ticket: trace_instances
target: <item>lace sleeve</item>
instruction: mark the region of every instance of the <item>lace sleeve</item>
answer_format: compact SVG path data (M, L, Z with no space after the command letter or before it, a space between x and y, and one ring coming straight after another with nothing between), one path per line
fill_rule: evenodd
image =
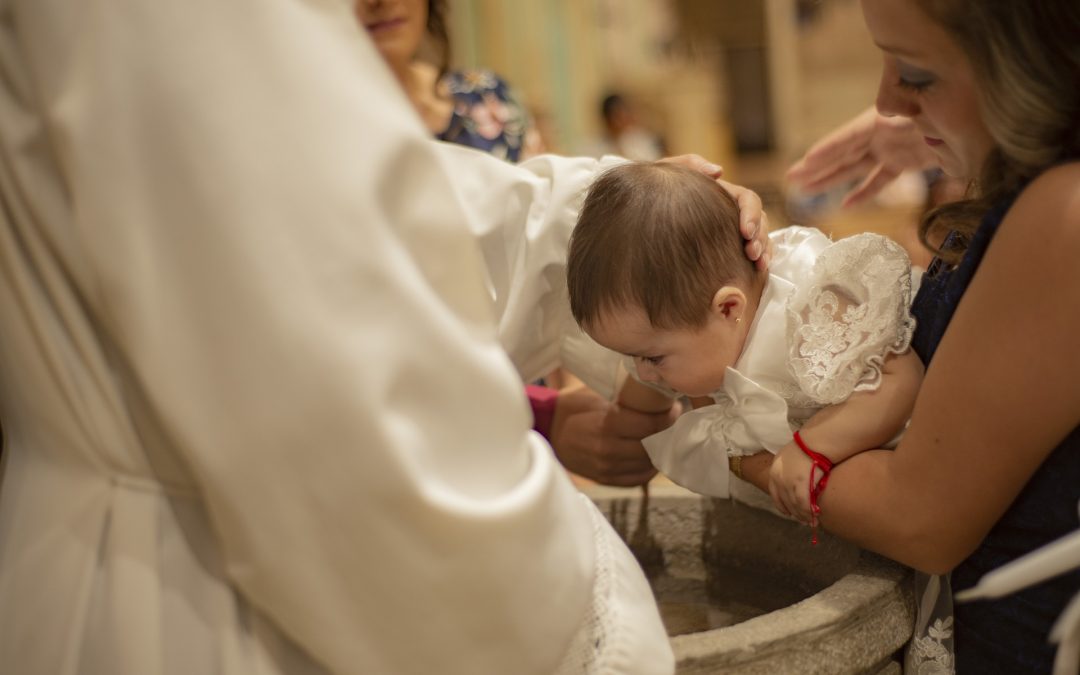
M902 353L908 349L915 323L909 312L912 288L910 261L904 249L893 241L877 234L861 234L832 244L820 254L808 279L797 287L787 305L787 342L790 350L789 367L801 389L821 405L830 405L843 401L854 391L876 389L880 382L882 366L887 355Z

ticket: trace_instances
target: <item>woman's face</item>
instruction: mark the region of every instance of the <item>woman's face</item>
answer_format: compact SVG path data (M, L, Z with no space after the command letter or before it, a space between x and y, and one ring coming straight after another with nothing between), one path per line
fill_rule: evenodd
M940 25L936 23L912 0L862 0L865 21L875 42L884 53L884 65L876 103L879 111L888 116L898 115L912 119L927 143L940 160L943 170L951 176L967 179L976 177L994 144L979 111L974 73L967 57Z
M357 16L372 38L378 50L391 66L397 69L408 65L414 59L424 38L428 16L428 0L357 0L356 5Z

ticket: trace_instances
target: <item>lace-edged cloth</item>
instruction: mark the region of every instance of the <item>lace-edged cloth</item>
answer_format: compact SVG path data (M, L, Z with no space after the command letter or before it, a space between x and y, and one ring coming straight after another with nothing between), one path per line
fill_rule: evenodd
M881 235L867 233L840 240L823 251L815 263L809 280L796 288L787 305L787 334L790 353L789 368L802 390L821 406L842 402L854 391L874 390L880 385L882 367L887 356L908 350L916 323L909 313L912 290L910 259L902 247Z
M914 593L916 600L916 619L912 638L905 651L903 675L955 675L955 656L952 595L949 575L930 575L916 571L914 579Z

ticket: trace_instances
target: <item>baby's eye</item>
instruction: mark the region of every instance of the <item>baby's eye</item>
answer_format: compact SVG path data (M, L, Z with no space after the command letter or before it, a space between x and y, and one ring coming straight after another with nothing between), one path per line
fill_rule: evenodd
M654 366L659 366L663 361L664 356L642 356L638 358L642 359L641 360Z

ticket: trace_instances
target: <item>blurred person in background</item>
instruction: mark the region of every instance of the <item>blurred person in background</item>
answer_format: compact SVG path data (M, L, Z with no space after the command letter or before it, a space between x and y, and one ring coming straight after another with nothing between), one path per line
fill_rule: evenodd
M438 139L479 149L505 160L516 162L543 151L539 135L525 107L505 80L489 69L448 70L450 43L447 21L447 0L357 0L355 6L358 17L429 130Z
M636 161L656 161L666 154L665 144L662 138L643 123L634 104L625 96L619 93L609 93L602 98L599 108L602 124L601 136L586 153L593 156L616 155Z

